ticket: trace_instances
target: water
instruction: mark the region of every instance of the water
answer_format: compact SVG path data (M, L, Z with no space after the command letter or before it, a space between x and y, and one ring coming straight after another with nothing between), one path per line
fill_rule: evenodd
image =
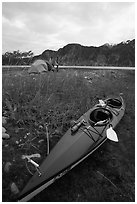
M59 66L59 69L88 69L86 70L90 69L95 70L101 69L114 70L135 70L135 67L116 67L110 66L112 67L102 66ZM12 66L2 66L3 71L4 70L6 69L7 71L7 68L9 72L10 69L14 69L18 70L21 69L25 69L25 70L29 68L31 66L20 66L22 65L18 66L14 65Z

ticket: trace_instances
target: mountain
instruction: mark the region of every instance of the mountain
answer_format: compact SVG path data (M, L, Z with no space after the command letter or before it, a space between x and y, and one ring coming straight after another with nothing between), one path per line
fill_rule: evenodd
M111 45L107 43L103 45L98 47L90 46L85 46L78 44L72 43L74 44L69 44L61 48L57 51L50 50L46 50L41 54L33 57L32 55L28 57L28 56L21 58L20 59L18 55L16 56L15 54L21 54L17 52L9 53L8 52L3 55L2 56L2 65L23 65L30 64L35 60L40 58L41 59L48 60L52 57L54 61L58 58L59 65L68 65L72 66L77 65L98 66L115 66L134 67L135 65L135 39L132 40L127 40L126 42L122 42L118 44L112 45ZM30 50L28 53L31 52Z
M97 47L91 46L85 46L78 44L72 43L74 44L69 44L61 48L57 51L49 50L45 50L41 55L33 57L36 59L36 58L49 59L49 57L53 57L55 60L57 56L58 57L60 66L61 65L79 65L100 66L125 66L129 67L131 66L135 66L135 39L133 40L129 40L125 42L122 42L118 44L114 45L105 44L101 46Z

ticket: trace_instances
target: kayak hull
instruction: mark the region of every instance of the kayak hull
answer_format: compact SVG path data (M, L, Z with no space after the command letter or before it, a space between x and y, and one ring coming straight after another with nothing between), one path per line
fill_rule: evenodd
M56 145L51 151L40 167L41 176L39 176L38 172L35 173L21 193L19 201L25 202L29 200L44 189L53 183L56 179L60 178L90 155L101 145L107 140L106 131L109 127L110 123L114 129L123 116L125 109L125 105L123 100L121 97L121 107L115 108L109 107L111 106L106 106L104 109L111 112L112 117L109 123L99 126L91 125L90 116L92 112L103 108L98 104L92 108L83 115L78 119L77 124L81 121L85 120L86 124L81 127L77 131L73 133L71 128L69 129Z

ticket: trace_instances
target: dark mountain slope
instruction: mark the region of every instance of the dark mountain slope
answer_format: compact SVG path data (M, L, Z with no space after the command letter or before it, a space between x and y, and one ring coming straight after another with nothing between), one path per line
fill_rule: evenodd
M58 55L60 65L82 65L101 66L135 66L135 40L130 41L122 42L116 45L111 46L113 45L106 44L99 47L87 46L83 46L79 44L69 44L58 50L59 51L46 50L42 53L41 57L45 59L46 58L51 56L55 59Z
M55 61L58 56L59 65L68 65L72 66L76 65L103 66L115 66L134 67L135 65L135 39L133 40L129 40L125 42L122 42L118 44L114 45L105 44L101 46L97 47L91 46L81 46L83 45L72 43L74 44L69 44L61 48L57 51L49 50L45 50L42 54L35 56L31 58L21 58L20 62L18 55L17 57L13 55L12 54L12 59L11 57L6 55L6 52L2 57L2 64L5 65L15 65L15 64L19 65L23 65L30 64L35 60L40 58L42 59L49 60L51 56Z

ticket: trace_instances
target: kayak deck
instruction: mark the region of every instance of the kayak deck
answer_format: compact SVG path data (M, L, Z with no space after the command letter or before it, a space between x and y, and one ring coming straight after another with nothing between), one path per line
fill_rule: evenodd
M106 131L109 127L109 124L111 121L111 125L114 127L116 126L124 114L125 105L124 104L122 100L120 107L113 108L109 106L107 106L104 108L100 107L98 104L81 116L77 122L77 124L81 122L81 121L85 121L85 125L81 125L77 132L72 132L70 128L52 150L42 164L39 169L41 174L41 177L38 172L35 173L21 193L21 198L22 198L30 194L32 198L34 196L33 193L34 191L36 196L37 192L35 192L38 188L47 183L47 184L51 181L52 184L56 178L58 178L60 173L65 171L66 170L67 170L84 158L84 157L92 152L99 147L102 143L106 141L107 137L106 136ZM92 121L93 118L91 114L94 112L98 111L102 109L103 110L111 113L111 117L109 118L109 123L103 124L104 125L97 125L93 124L93 122L97 123L97 116L95 117L96 121ZM101 116L100 114L101 120L103 120L105 116L105 111ZM47 186L45 185L45 186L42 190Z

